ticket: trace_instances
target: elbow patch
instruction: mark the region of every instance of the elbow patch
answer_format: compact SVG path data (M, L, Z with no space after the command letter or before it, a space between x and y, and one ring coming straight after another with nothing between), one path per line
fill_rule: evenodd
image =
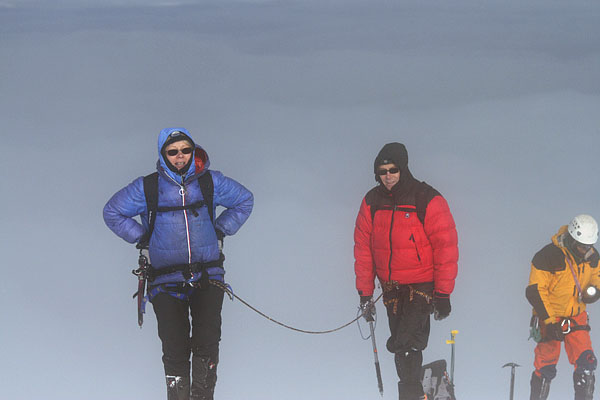
M538 316L542 321L548 319L549 315L539 293L538 286L537 284L527 286L526 291L526 297L535 310Z

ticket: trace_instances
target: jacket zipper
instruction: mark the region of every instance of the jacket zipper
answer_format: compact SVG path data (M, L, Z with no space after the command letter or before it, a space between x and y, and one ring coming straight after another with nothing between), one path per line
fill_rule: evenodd
M421 260L417 244L416 243L416 239L415 241L414 235L412 232L409 240L413 241L415 248L418 260L420 262Z
M183 209L186 228L186 237L188 252L188 264L191 264L191 250L190 237L188 219L187 210ZM179 192L182 199L182 206L186 206L185 199L186 190L185 188L184 179L183 175L181 178L183 183L179 183L168 174L165 174L176 184L180 187Z
M188 253L188 264L191 264L191 249L190 238L187 209L184 209L183 212L184 212L184 216L186 228L186 234ZM186 206L185 197L186 191L184 182L184 178L183 176L181 177L182 181L180 190L180 194L182 198L182 206ZM192 273L192 277L193 279L193 275Z
M391 266L393 253L392 240L392 236L393 228L394 218L396 207L395 203L393 204L391 221L389 235L390 251L389 264L388 262L389 276L388 281L392 281L392 270Z

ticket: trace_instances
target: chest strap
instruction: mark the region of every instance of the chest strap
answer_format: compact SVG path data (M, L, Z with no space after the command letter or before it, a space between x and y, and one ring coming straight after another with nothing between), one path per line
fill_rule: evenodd
M166 212L186 210L192 210L192 211L196 217L198 215L196 211L196 209L198 209L207 205L203 200L201 200L187 205L181 206L162 206L157 208L155 212Z

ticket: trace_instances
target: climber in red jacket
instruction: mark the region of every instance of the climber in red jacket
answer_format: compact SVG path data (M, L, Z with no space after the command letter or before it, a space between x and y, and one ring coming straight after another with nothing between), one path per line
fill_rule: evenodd
M375 179L379 184L369 191L363 199L357 219L354 233L355 245L354 249L356 284L365 318L370 320L374 311L372 300L376 276L382 285L391 334L386 346L389 351L395 354L395 362L399 378L399 400L425 399L421 381L422 351L426 348L430 329L430 315L433 311L436 321L447 317L451 312L450 299L457 273L458 250L455 223L446 201L434 188L414 178L408 168L408 156L405 146L400 143L389 143L382 148L374 162Z

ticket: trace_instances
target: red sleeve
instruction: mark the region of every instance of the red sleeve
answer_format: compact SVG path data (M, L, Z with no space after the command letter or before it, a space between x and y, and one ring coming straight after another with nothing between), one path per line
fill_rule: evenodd
M373 294L374 290L374 283L375 273L374 269L370 243L371 239L372 223L371 211L364 198L363 200L356 221L354 235L355 244L354 249L355 263L356 287L360 295L368 296Z
M442 293L449 294L453 291L457 274L458 250L458 242L456 229L454 220L446 201L442 196L435 196L429 203L427 207L424 228L433 249L434 281L435 290Z

